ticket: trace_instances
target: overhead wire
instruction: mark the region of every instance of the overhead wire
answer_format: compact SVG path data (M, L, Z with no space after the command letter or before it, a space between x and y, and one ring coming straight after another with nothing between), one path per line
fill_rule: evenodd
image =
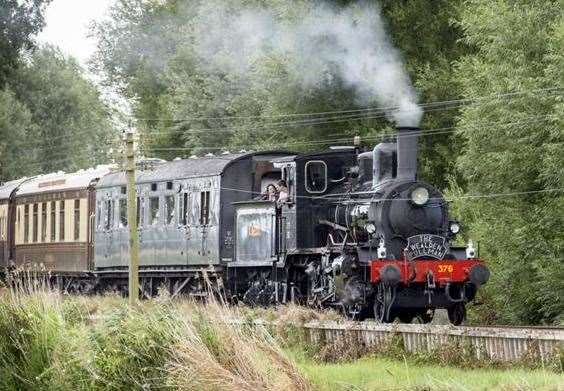
M498 99L512 97L525 94L534 94L544 92L555 92L564 90L564 88L558 87L548 87L548 88L497 94L492 94L474 98L470 98L422 103L420 107L435 107L427 112L432 112L453 109L449 105L453 103L460 102L464 103L486 99ZM294 123L297 126L312 125L319 125L368 119L375 119L387 117L385 111L376 115L366 116L368 115L358 114L343 118L336 117L331 120L327 118L311 119L304 123L303 120L283 122L277 122L261 125L265 129L276 129L276 126L289 126ZM221 127L197 129L178 129L175 131L184 134L197 133L207 133L211 131L227 131L231 129L255 130L252 127L240 125L232 128ZM55 141L70 137L75 137L91 133L90 129L70 134L66 134L44 138L45 141ZM324 114L353 112L356 110L339 110L341 111L313 113L300 113L288 114L288 116ZM251 118L257 118L262 116L250 116L246 117L228 116L223 117L198 117L201 119L205 118L210 119ZM151 118L138 118L139 121L152 121L173 122L173 119ZM368 108L364 109L355 109L358 111L363 111L386 110L391 108ZM149 134L169 134L171 131L154 131ZM114 134L115 137L119 137L119 134ZM441 105L446 105L446 107L441 107ZM148 133L143 136L147 137ZM107 136L112 136L112 133Z
M362 138L363 141L372 141L383 140L388 138L427 137L453 133L458 130L463 129L472 129L478 126L466 126L464 127L448 127L427 129L422 131L408 131L400 135L385 135L367 136ZM352 141L350 137L341 137L314 141L292 142L271 144L267 143L252 145L239 145L234 147L248 150L280 146L288 147L311 146L335 143L348 142ZM482 126L488 126L505 127L538 122L551 119L555 115L545 115L526 117L526 120L511 122L491 122L480 125ZM195 148L185 147L155 148L139 148L140 152L149 153L159 152L190 151ZM30 166L40 166L49 163L64 163L69 161L76 160L75 156L56 160L50 159L39 160L29 163ZM224 150L226 147L202 146L198 148L209 150ZM86 144L83 148L75 149L75 151L83 151L87 152L92 146ZM99 151L105 155L110 151ZM66 153L66 151L61 151L61 153Z
M362 140L367 141L382 140L387 138L428 137L443 134L453 133L461 129L476 128L472 126L458 127L449 127L426 129L418 131L407 131L406 134L398 135L394 134L370 136L362 137ZM319 145L331 143L348 142L352 141L351 137L346 138L342 137L341 138L327 139L315 141L293 142L278 142L274 144L265 143L252 145L235 145L234 148L240 148L248 150L252 150L266 147L270 145L275 146L298 146ZM505 122L492 122L481 125L483 126L510 126L529 123L540 122L543 118L546 120L551 119L552 115L543 115L528 117L529 121L519 121L507 123ZM163 151L191 151L196 147L182 147L158 148L148 147L141 150L154 152ZM225 146L221 147L209 146L197 146L197 148L208 150L226 150Z
M530 93L549 92L562 90L562 88L556 87L549 88L500 94L494 94L480 97L454 100L433 102L422 104L424 107L435 106L446 103L451 104L454 102L466 102L491 98L498 99L504 97L510 97ZM309 119L307 123L302 122L296 122L296 126L304 126L305 124L314 125L339 122L347 122L353 120L358 120L384 117L386 113L382 113L377 116L359 116L347 117L341 120L337 117L333 118L329 118L329 121L321 121L313 122ZM308 142L298 142L291 144L286 142L286 145L314 145L335 142L348 141L348 139L336 139L334 140L324 140ZM455 127L448 128L428 129L420 135L424 137L433 135L449 133L449 130L455 130ZM56 149L60 146L55 145L54 146L42 147L36 149L42 151ZM224 147L206 146L197 146L203 149L213 149L220 150ZM67 134L46 139L46 141L52 141L56 139L67 137ZM165 151L165 148L154 148L148 147L148 151ZM435 107L434 111L449 109L451 107ZM191 148L170 148L169 151L176 150L187 150ZM259 147L270 144L266 143L261 145L252 146L248 149ZM39 165L51 161L51 159L46 161L33 163ZM245 127L236 127L250 130L254 128ZM113 145L109 140L105 145ZM145 141L147 141L147 135L143 135ZM376 136L375 139L381 138L383 136ZM74 133L75 138L80 133ZM373 139L371 136L363 139ZM184 132L191 132L190 128ZM283 126L281 122L276 124ZM284 123L285 126L291 123ZM199 129L199 131L204 131L204 129ZM236 146L240 148L246 146ZM216 129L211 127L209 130ZM216 128L224 130L224 128ZM66 161L64 159L59 161ZM345 112L346 110L340 111Z
M268 115L236 116L197 117L190 117L170 119L156 118L150 118L136 117L135 119L142 121L173 121L185 122L190 121L213 120L246 119L280 118L287 117L295 117L319 115L319 116L333 114L373 111L379 111L390 112L399 108L395 106L388 106L384 107L370 107L355 109L340 110L319 112L295 113ZM515 96L529 93L550 92L564 90L559 86L553 86L540 89L502 93L496 93L474 98L464 98L430 102L418 104L418 106L423 108L437 106L435 105L455 104L471 102L483 99L495 99Z

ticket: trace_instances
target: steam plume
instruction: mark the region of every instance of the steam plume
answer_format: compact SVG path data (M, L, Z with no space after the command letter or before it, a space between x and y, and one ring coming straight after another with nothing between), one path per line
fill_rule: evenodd
M294 18L280 18L270 10L259 8L248 8L234 13L225 7L224 2L210 1L201 6L194 28L196 52L206 66L220 70L232 72L242 77L249 73L257 61L273 56L284 58L289 67L293 68L304 85L314 87L320 85L333 77L338 77L355 90L359 105L375 105L390 108L388 112L390 119L400 126L418 126L422 113L417 103L417 98L409 77L405 71L399 52L392 45L386 34L378 6L363 4L337 8L312 3L306 12Z

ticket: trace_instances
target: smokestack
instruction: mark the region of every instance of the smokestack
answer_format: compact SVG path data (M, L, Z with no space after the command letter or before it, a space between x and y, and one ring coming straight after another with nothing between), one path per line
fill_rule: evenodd
M397 127L397 180L416 180L417 174L418 141L420 130L421 129L414 127Z

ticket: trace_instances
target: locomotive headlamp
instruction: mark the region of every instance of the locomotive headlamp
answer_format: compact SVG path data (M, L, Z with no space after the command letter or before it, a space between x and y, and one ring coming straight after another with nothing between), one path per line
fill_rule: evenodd
M449 228L451 233L454 234L455 234L459 233L461 228L459 223L455 221L451 221L450 224Z
M372 223L367 223L364 227L367 233L371 235L375 233L376 231L376 226Z
M429 194L428 190L424 187L416 187L411 193L411 200L417 205L421 206L425 204L429 199Z

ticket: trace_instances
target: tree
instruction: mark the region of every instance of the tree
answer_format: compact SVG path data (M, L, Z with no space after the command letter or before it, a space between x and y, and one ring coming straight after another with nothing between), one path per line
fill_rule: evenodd
M0 92L0 183L12 179L25 176L30 173L30 155L26 149L26 141L29 134L36 131L36 127L32 120L30 111L26 106L17 100L14 93L10 89L5 89Z
M46 45L32 55L30 65L21 69L11 83L20 101L24 102L29 109L33 122L37 125L34 131L28 134L26 146L34 157L33 166L36 172L46 172L61 169L70 170L87 167L107 160L107 154L112 142L111 132L113 127L109 117L109 109L104 105L94 84L86 79L82 70L74 59L65 57L58 49Z
M564 22L559 1L530 1L517 3L511 0L479 1L468 1L461 15L460 24L465 34L465 43L474 49L474 53L466 56L457 64L458 78L465 98L471 99L509 91L514 92L513 96L474 100L463 108L458 121L458 130L465 143L456 163L469 194L517 194L483 199L458 199L456 206L469 224L469 232L480 241L480 247L492 270L492 278L485 292L492 311L489 315L490 320L529 324L561 321L564 313L564 228L564 195L561 190L564 186L562 143L564 139L562 91L562 51Z
M35 47L34 36L41 31L45 24L44 17L44 9L52 0L0 0L0 88L3 87L11 74L18 66L21 62L21 55L22 51L29 51Z
M358 134L366 138L368 144L376 144L379 135L392 131L390 123L382 118L318 121L323 123L312 125L306 121L294 126L272 124L312 118L307 116L280 117L284 115L347 110L361 107L353 90L330 69L320 68L317 77L322 81L314 86L303 84L302 69L291 64L285 56L279 53L255 60L243 75L230 71L228 67L210 69L205 59L197 55L198 39L194 30L195 20L220 7L213 2L196 2L163 1L119 0L113 8L110 20L96 25L95 32L100 42L93 68L105 75L107 83L134 100L134 112L147 152L165 158L196 153L215 152L217 148L263 148L279 146L294 150L320 149L331 143L330 139L342 144ZM462 1L443 1L431 2L420 0L411 2L382 1L382 13L393 41L402 53L423 102L456 99L459 95L452 70L452 62L466 52L468 46L458 44L463 30L452 22ZM422 177L441 187L446 187L446 178L454 172L454 156L457 149L454 136L444 135L422 137ZM282 24L289 24L305 15L316 3L299 0L290 2L232 0L219 3L233 15L247 9L269 9ZM432 111L425 116L423 126L428 128L453 127L455 110ZM231 60L228 51L218 50L219 62L229 65ZM354 1L337 2L336 7L346 6Z

